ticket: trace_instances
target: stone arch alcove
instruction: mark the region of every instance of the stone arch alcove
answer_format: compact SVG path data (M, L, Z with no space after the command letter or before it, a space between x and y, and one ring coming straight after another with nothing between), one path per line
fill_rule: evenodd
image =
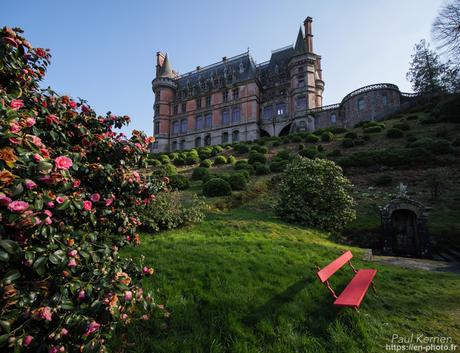
M383 247L384 253L401 256L420 257L427 258L431 257L430 241L427 229L427 210L424 205L410 198L405 193L401 194L381 209L381 214L383 233Z

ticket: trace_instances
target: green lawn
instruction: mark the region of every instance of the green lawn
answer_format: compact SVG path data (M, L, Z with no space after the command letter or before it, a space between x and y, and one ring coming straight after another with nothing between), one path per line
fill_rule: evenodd
M158 322L146 322L131 329L127 338L115 337L112 344L119 347L124 343L132 352L281 352L351 352L384 352L393 334L404 335L417 334L452 336L454 343L460 343L460 275L424 272L362 262L362 250L353 247L356 268L370 267L379 269L376 281L378 296L368 292L359 314L351 309L334 307L327 290L315 276L315 264L325 265L339 255L344 247L329 241L327 235L314 230L285 224L271 216L248 208L240 208L221 213L213 213L201 224L152 236L146 234L142 236L142 245L137 248L128 248L123 251L125 256L138 257L144 253L148 265L156 269L158 275L145 279L145 289L159 290L157 297L171 312L167 327L160 330ZM351 268L345 267L332 278L332 286L340 292L352 277Z

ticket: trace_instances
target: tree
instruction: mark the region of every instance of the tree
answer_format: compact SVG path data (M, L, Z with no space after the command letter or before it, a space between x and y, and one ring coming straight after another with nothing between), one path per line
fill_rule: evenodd
M448 66L440 61L439 55L429 47L429 45L423 38L414 48L415 53L412 55L412 59L409 70L406 76L409 81L410 81L415 92L421 94L426 94L431 95L440 93L446 90L445 86L443 82L443 78L448 70Z
M444 5L441 9L432 26L432 30L433 36L438 43L440 49L444 49L446 53L451 60L454 67L460 70L460 0L452 0Z

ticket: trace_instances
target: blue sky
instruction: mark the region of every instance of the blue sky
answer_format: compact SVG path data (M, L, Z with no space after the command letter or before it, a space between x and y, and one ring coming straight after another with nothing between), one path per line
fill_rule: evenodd
M199 65L203 66L243 52L249 47L252 55L257 62L268 60L272 50L291 44L295 41L299 26L307 16L313 16L314 50L322 56L323 76L325 81L324 104L336 103L349 92L364 85L381 82L395 83L404 91L412 91L405 78L414 44L423 38L431 40L430 26L443 0L337 0L321 1L299 0L235 0L231 1L203 0L188 1L170 0L152 1L86 0L73 1L45 0L7 0L1 4L0 25L21 26L33 46L51 48L53 57L43 86L50 86L58 92L87 99L92 107L100 114L110 111L131 116L132 122L126 132L136 128L152 134L153 96L150 85L154 75L155 51L167 51L175 70L183 74Z

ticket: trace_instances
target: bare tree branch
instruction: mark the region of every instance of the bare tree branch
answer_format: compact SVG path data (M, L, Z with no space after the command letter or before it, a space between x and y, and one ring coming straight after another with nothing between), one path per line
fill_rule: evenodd
M442 6L432 26L432 31L434 39L438 42L438 48L443 49L445 54L449 57L451 61L456 67L460 67L460 0L451 0Z

